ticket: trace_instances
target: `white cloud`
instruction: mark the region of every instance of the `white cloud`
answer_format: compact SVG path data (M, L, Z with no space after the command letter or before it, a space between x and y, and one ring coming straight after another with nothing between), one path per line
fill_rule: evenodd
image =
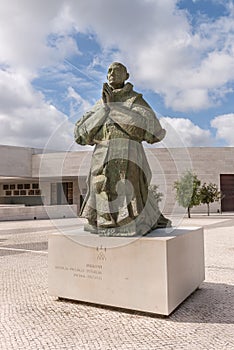
M216 138L225 140L228 146L234 146L234 113L230 113L230 114L221 115L216 117L212 120L211 121L211 125L212 127L217 129L216 134Z
M69 144L72 126L62 113L50 106L43 94L35 91L31 85L34 78L38 76L40 69L50 66L58 66L71 55L81 55L74 36L75 32L93 33L102 47L101 57L94 56L94 64L102 64L106 66L108 61L113 58L123 61L129 69L133 82L153 90L162 96L167 106L179 111L198 110L217 104L231 89L230 85L234 80L234 12L230 2L227 3L227 15L214 20L204 19L192 27L188 13L178 9L176 0L138 0L132 1L88 0L84 1L66 0L43 0L39 1L23 0L19 2L9 0L0 2L0 21L1 25L0 36L1 47L0 58L0 67L6 66L0 72L0 93L1 143L24 144L30 142L35 146L43 144L57 125L64 121L67 126L63 129L59 143ZM210 143L211 137L208 131L199 128L185 119L171 118L170 124L176 128L187 145L205 145ZM73 115L79 107L82 111L89 107L87 102L70 86L67 97L71 99L71 111Z
M46 65L54 64L65 57L69 53L79 53L77 46L75 42L70 35L72 28L70 22L70 32L67 31L63 33L55 30L54 19L62 12L64 0L41 1L21 0L20 2L10 1L4 2L0 2L0 21L1 25L0 36L1 47L0 58L0 62L12 66L16 69L31 73ZM57 43L54 38L54 46L48 45L47 41L50 34L58 35Z
M40 98L40 93L33 92L33 90L29 81L25 75L9 70L0 70L0 108L1 112L7 113L11 114L16 108L26 107L30 107L32 105L36 102L37 98Z
M168 106L174 106L172 107L176 110L183 111L191 110L195 111L199 109L202 105L207 107L210 105L208 92L206 89L198 88L193 88L195 89L190 88L190 89L179 90L165 96L165 101Z
M69 87L67 96L70 101L71 99L70 106L70 116L72 117L76 115L77 115L77 119L91 108L91 104L85 99L80 96L72 87Z
M162 145L168 148L173 147L189 147L208 146L212 146L213 140L210 131L203 129L196 125L191 122L191 120L185 118L181 118L162 117L160 120L161 125L165 128L167 133L163 141L162 140Z
M207 18L192 28L187 12L177 9L177 0L160 0L156 1L142 0L135 0L134 5L124 0L114 1L104 0L68 1L58 0L34 2L27 0L21 0L20 4L10 1L0 3L0 18L2 24L0 34L1 48L0 61L20 67L31 69L54 63L72 54L80 54L72 35L75 31L94 32L104 51L114 47L120 51L114 55L124 61L129 67L134 79L164 96L166 103L174 108L184 110L190 108L194 109L204 108L214 103L212 96L212 89L218 89L234 79L233 59L234 49L234 25L232 8L226 4L229 9L229 15L210 21ZM184 95L186 91L189 96L195 91L202 92L203 97L198 99L196 104L189 99L185 105L179 95ZM49 34L54 34L56 38L53 47L47 44Z
M145 1L137 0L133 3L122 0L115 2L104 0L97 2L93 0L88 0L84 2L70 2L74 21L79 29L83 31L92 30L97 34L97 38L104 48L113 47L119 50L115 55L116 59L122 60L129 68L137 84L141 84L164 96L167 106L179 111L194 110L199 110L218 104L229 82L233 82L234 78L234 24L232 8L226 4L229 15L210 20L206 17L192 27L188 13L177 8L178 1L172 0Z
M1 25L0 36L1 47L0 58L0 117L1 125L0 132L1 144L7 144L37 147L44 147L48 141L50 148L61 149L67 149L73 141L73 125L66 116L54 107L51 103L46 101L45 97L42 93L35 90L32 86L32 82L34 78L38 77L39 70L47 66L57 66L68 56L73 54L80 55L75 39L72 37L73 29L70 22L68 27L62 31L57 29L55 18L59 17L62 12L64 0L39 1L23 0L20 3L11 1L4 2L0 2L0 21ZM53 135L56 129L56 136Z
M2 144L16 145L36 147L44 147L50 138L50 148L59 149L64 149L70 146L73 141L73 126L64 114L60 112L52 105L46 102L42 94L34 91L27 79L18 73L14 73L7 71L0 71L0 78L0 138ZM52 136L56 130L56 137Z

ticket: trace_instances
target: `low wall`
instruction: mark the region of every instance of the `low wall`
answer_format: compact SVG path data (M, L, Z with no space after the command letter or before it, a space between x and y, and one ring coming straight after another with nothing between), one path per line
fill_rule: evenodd
M0 206L0 221L21 220L47 219L52 218L50 219L77 217L77 205L65 205L43 206L14 206L7 205L9 206Z

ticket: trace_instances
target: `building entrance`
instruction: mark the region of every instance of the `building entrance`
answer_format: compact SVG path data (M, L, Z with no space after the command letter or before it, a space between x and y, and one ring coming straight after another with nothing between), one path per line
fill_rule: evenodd
M221 210L224 212L234 212L234 174L221 174L220 177L220 185L221 191L224 196L224 197L221 201Z
M73 204L73 183L71 182L63 182L61 183L52 183L51 186L51 204L61 205L72 204Z

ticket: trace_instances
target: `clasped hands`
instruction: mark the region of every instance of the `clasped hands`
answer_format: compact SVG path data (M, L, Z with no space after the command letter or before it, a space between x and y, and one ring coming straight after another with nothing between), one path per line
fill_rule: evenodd
M103 86L102 95L102 99L105 104L108 104L114 101L114 96L113 92L111 88L108 84L109 83L104 83Z

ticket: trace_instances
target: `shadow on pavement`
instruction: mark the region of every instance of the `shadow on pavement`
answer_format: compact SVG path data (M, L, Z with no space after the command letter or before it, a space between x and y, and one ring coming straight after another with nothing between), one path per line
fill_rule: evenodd
M5 250L0 248L0 257L7 256L22 254L26 253L23 251Z
M48 243L47 241L43 241L41 242L35 242L21 243L17 243L13 244L3 245L2 248L22 249L36 251L41 251L48 250Z
M48 249L48 243L47 241L44 241L40 242L32 242L26 243L8 244L9 245L4 244L0 246L0 257L3 256L14 255L19 254L23 254L28 252L26 251L47 251Z
M223 228L224 227L233 227L234 225L234 220L232 219L230 220L226 220L222 222L212 224L208 225L204 225L204 228L207 229L219 228L219 227Z
M71 300L64 298L58 298L56 302L65 302L77 304L82 304L88 307L106 309L111 311L136 315L143 317L148 317L160 319L161 318L167 321L182 323L199 323L234 324L234 318L233 308L234 302L234 285L210 283L204 282L201 287L201 289L198 289L193 293L181 304L177 308L171 315L167 316L120 308L79 301Z
M169 316L168 320L176 322L187 323L206 323L229 324L234 324L234 312L233 308L234 302L234 285L204 282L201 286L201 288L197 290L189 297Z

